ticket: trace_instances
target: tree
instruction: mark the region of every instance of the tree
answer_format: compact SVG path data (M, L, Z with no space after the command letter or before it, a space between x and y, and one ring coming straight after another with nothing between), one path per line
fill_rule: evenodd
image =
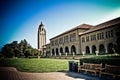
M31 51L31 55L34 56L40 56L39 52L40 51L36 49L32 49Z
M11 44L6 44L1 50L2 55L5 57L13 57L15 55L14 50L15 49L13 49Z
M25 53L24 54L24 55L27 59L31 54L31 50L30 49L26 49Z
M30 44L28 44L28 42L24 39L25 40L21 40L19 44L17 41L13 41L12 43L4 45L1 50L1 54L5 57L18 57L25 56L26 57L31 56L35 56L35 54L39 53L37 49L32 48Z
M19 48L18 43L17 41L13 41L11 44L11 46L13 49L14 53L14 57L18 57L18 56L20 52Z

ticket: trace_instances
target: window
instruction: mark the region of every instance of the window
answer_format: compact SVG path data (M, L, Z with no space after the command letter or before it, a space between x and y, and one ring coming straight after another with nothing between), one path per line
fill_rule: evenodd
M59 44L62 44L63 42L63 38L60 38L59 40Z
M58 45L58 39L55 40L55 45Z
M82 38L82 42L85 42L85 38L83 36Z
M96 40L96 34L94 34L94 40Z
M110 32L109 30L108 32L108 38L110 38L111 37Z
M98 32L97 37L98 41L100 38L100 34Z
M111 31L107 31L106 34L106 38L110 38L114 37L114 35L113 30L109 30Z
M108 38L108 32L106 32L106 38Z
M66 36L64 38L64 42L66 43L69 41L68 38L69 40L68 36Z
M92 42L93 39L93 35L90 36Z
M51 45L54 46L54 41L51 41Z
M101 35L101 39L104 39L104 33L102 31Z
M74 33L70 35L70 41L72 42L76 40L76 33Z
M97 39L99 40L104 39L104 33L102 32L97 34Z
M91 41L96 40L96 34L89 36L91 37Z
M90 41L89 40L89 36L86 36L86 42Z
M112 29L110 35L111 33L111 37L113 37L113 31Z

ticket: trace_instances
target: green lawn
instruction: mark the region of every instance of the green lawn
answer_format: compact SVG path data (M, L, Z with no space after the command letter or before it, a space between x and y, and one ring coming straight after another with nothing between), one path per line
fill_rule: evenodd
M63 71L67 71L68 69L68 61L69 61L71 60L56 59L51 59L43 58L39 59L35 58L31 59L20 58L16 59L11 58L7 59L4 59L0 60L0 66L10 66L18 68L16 69L20 71L31 72L50 72Z

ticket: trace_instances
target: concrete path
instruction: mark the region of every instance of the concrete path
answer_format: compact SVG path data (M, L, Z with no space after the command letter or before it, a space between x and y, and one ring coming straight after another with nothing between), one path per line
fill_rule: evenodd
M100 79L96 77L92 77L84 75L78 74L79 73L69 72L57 72L43 73L35 73L21 72L17 71L16 68L10 67L0 67L0 80L100 80Z

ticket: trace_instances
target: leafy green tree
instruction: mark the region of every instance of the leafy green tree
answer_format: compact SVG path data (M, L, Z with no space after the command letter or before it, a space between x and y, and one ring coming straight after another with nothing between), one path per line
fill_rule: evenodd
M7 44L1 49L1 53L2 53L4 57L13 57L15 55L14 50L15 49L13 49L11 44Z
M30 56L34 56L39 53L37 49L32 48L30 44L28 44L28 42L24 39L25 40L21 40L19 44L17 41L13 41L12 43L4 45L2 48L0 53L5 57L18 57L23 56L27 57Z
M29 49L27 49L24 54L24 55L27 59L30 55L31 53L31 50Z
M11 46L14 52L14 57L18 57L18 56L20 52L19 48L18 43L17 41L13 41L11 44Z
M32 49L31 52L32 56L40 56L39 52L40 51L36 49Z
M27 44L29 43L24 39L25 40L21 40L21 42L19 44L20 55L22 56L26 56L23 54L26 54L26 50L29 48L33 48L29 45L31 44Z

